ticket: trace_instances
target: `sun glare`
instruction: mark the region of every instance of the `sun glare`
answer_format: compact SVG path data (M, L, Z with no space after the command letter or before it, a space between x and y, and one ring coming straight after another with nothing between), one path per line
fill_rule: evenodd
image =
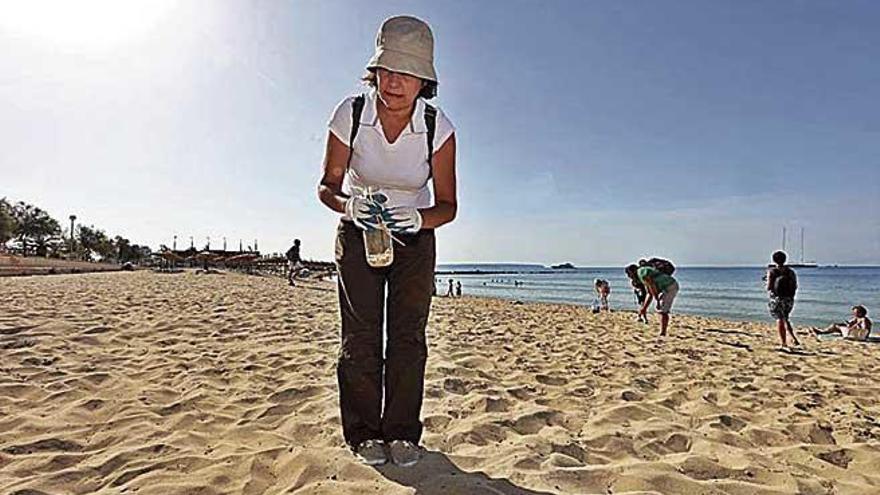
M17 37L37 38L63 47L76 48L109 48L142 35L167 16L174 6L173 0L0 0L0 30Z

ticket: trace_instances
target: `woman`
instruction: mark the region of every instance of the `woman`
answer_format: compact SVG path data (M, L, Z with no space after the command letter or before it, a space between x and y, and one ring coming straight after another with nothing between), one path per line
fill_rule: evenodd
M824 330L811 329L816 336L835 334L839 335L846 339L853 340L867 340L871 333L872 327L872 322L867 316L867 309L861 305L851 307L853 318L848 321L841 323L833 324Z
M647 290L643 283L638 279L637 271L640 265L630 264L625 268L625 272L630 281L636 300L637 306L641 307L647 296ZM639 322L649 323L647 316L648 315L639 313L637 318Z
M427 23L413 17L401 16L385 20L378 32L375 54L369 62L364 79L373 90L360 97L348 97L337 107L330 122L319 192L320 200L331 209L343 215L337 231L336 258L341 319L341 344L337 371L340 395L341 419L345 441L365 464L376 465L391 461L404 467L417 463L420 454L418 444L423 430L420 418L427 351L425 332L434 282L435 252L434 229L453 220L457 212L454 127L442 112L424 102L436 95L437 79L433 64L433 36ZM365 256L363 230L387 228L395 239L392 264L378 269L369 265ZM387 314L387 347L383 356L383 314ZM368 187L372 192L368 197L360 193Z

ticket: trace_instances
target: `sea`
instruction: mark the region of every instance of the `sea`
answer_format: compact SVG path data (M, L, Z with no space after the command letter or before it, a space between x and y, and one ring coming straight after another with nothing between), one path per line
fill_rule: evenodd
M593 285L596 278L608 280L612 288L609 302L612 310L636 310L636 300L622 267L583 268L554 270L540 265L498 264L439 264L436 278L439 295L446 294L449 279L461 282L463 294L512 300L573 304L591 307L596 300ZM772 322L767 306L768 298L763 278L767 267L677 267L674 275L681 287L672 312L717 317L730 320ZM791 322L796 326L824 326L851 318L851 306L862 303L869 311L869 317L876 321L875 311L880 315L880 267L853 267L822 266L814 268L797 268L799 286ZM451 272L484 272L479 274L447 274Z

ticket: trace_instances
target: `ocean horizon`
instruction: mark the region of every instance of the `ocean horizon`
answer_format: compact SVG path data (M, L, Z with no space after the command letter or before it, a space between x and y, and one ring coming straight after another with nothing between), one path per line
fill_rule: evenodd
M636 300L622 267L577 267L573 269L556 269L536 263L440 263L437 267L438 294L446 294L449 279L460 281L465 295L535 302L559 303L591 306L596 298L593 288L594 279L600 278L608 280L613 288L609 300L612 310L636 310ZM763 278L767 266L678 266L674 275L681 287L672 312L722 318L737 321L755 321L773 323L766 306L768 299ZM852 305L861 304L867 307L872 318L880 303L880 266L821 265L814 268L797 268L799 287L792 319L794 326L823 326L848 319Z

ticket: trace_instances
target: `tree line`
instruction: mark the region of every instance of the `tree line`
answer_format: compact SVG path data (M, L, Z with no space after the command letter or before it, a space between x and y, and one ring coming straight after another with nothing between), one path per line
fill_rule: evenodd
M150 247L131 243L128 239L117 235L111 238L102 230L94 226L76 225L72 238L69 229L61 228L61 223L39 207L20 201L13 203L4 198L0 198L0 252L9 251L26 256L38 256L93 261L138 262L151 255Z

